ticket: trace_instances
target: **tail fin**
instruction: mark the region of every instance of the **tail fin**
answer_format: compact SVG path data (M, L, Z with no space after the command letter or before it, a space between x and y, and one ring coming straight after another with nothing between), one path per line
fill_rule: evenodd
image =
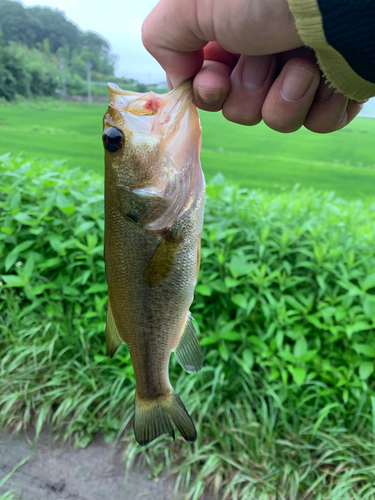
M134 431L137 442L142 446L146 445L161 435L168 433L174 438L174 424L187 442L195 442L197 436L195 427L184 405L178 395L172 390L168 396L162 396L154 400L142 400L136 396L135 403L135 408Z

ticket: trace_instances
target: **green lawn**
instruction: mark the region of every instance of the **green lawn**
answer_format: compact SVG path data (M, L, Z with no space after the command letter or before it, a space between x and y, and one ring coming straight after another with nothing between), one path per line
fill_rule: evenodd
M304 129L289 135L281 134L271 131L263 124L249 128L227 122L219 113L213 114L201 112L203 131L202 165L208 180L220 170L227 179L242 186L269 189L289 188L298 183L302 186L334 191L347 198L373 194L375 185L375 120L368 118L357 118L351 125L336 133L327 135L314 134ZM107 105L95 103L90 107L85 103L71 103L52 101L48 103L20 103L0 106L0 154L10 151L14 153L22 152L27 156L31 155L47 159L66 158L72 165L103 172L103 155L101 141L101 120Z

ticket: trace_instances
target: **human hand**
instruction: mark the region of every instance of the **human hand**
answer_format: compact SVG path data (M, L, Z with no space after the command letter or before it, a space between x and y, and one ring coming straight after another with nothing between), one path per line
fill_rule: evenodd
M144 21L142 32L143 42L146 48L158 61L167 73L168 82L172 88L194 76L193 88L195 104L201 109L212 111L222 110L224 117L231 121L245 125L254 125L263 120L270 128L280 132L294 132L303 125L310 130L319 133L328 133L344 127L359 113L363 105L334 91L325 80L316 63L313 51L305 47L296 30L293 18L286 0L161 0Z

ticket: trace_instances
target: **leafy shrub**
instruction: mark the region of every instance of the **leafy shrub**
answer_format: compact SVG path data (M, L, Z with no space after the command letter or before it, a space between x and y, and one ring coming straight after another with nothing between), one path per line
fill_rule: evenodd
M17 46L13 44L9 47L2 47L0 43L0 56L1 76L0 97L3 97L8 100L11 100L15 97L16 93L25 97L30 97L30 92L31 76L24 63L23 49L17 50Z
M26 74L29 81L29 91L23 91L23 88L16 89L18 93L27 97L30 95L35 96L47 95L45 96L55 95L56 89L60 83L60 73L56 59L49 55L41 52L36 49L31 49L12 43L8 47L4 49L8 54L8 58L13 61L17 60L22 63L22 71ZM13 77L18 75L12 70Z
M60 72L56 62L52 56L44 54L36 49L20 46L14 43L10 43L7 47L0 47L0 97L4 97L8 100L12 100L16 94L26 97L44 95L49 96L55 94L60 81Z
M171 379L198 425L198 441L194 448L178 444L167 448L163 437L145 451L134 445L131 433L126 434L128 464L140 453L156 471L173 461L181 481L189 485L191 468L197 475L188 497L198 498L208 482L224 498L280 498L319 498L374 498L375 419L374 374L375 343L374 330L375 306L375 204L370 201L345 201L331 194L296 190L279 196L227 186L219 175L209 188L202 241L202 265L192 310L206 358L202 373L192 376L181 373L172 355ZM7 156L0 158L0 277L0 423L17 429L34 424L38 433L46 421L57 432L75 436L77 444L86 445L98 430L109 440L125 428L131 419L134 384L133 372L126 346L122 346L111 361L104 345L106 291L103 257L103 180L67 167L61 162L46 163ZM174 460L177 446L179 459Z
M374 203L350 202L336 198L333 193L294 192L278 196L221 186L208 188L209 200L206 213L202 254L202 270L197 289L198 297L194 305L196 318L206 336L202 340L203 345L216 345L229 374L237 361L244 370L263 368L269 382L279 380L285 387L292 377L297 386L314 381L324 383L346 404L350 401L355 406L370 393L366 381L374 388L375 337L374 332L375 308L375 269L374 240L375 228ZM282 402L291 395L280 387L279 397Z
M67 71L67 77L66 84L67 94L70 95L82 95L87 94L87 86L80 76L71 72L72 71Z
M14 99L16 93L15 90L16 82L12 74L9 70L4 67L0 67L0 98L4 98L8 101Z

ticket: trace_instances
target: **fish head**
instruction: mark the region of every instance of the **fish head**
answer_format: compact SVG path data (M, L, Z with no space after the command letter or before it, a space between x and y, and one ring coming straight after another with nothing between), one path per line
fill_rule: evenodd
M110 83L108 87L111 101L103 120L103 142L105 150L106 171L110 170L117 183L129 187L140 188L163 192L170 182L176 182L176 176L182 173L192 158L199 156L201 131L198 113L192 102L192 87L189 80L167 94L158 94L150 92L144 94L120 89L117 85Z

